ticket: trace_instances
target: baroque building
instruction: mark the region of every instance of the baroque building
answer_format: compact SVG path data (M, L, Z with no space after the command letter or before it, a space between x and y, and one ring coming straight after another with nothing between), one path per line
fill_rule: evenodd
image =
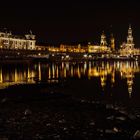
M91 53L106 53L112 51L109 49L111 48L107 46L106 35L105 36L104 32L101 34L100 45L96 45L88 44L88 52Z
M111 34L110 45L112 51L115 51L115 39L113 35L114 34Z
M100 46L107 46L106 35L105 36L104 31L101 35Z
M139 50L135 49L134 46L133 38L132 33L132 29L130 24L128 30L127 42L123 42L121 46L120 47L120 54L123 55L127 55L127 56L136 54Z
M28 50L34 50L36 49L36 45L35 34L34 36L30 30L30 34L26 34L25 36L18 36L14 35L10 32L0 32L0 48L3 49L19 49L23 50L21 49Z
M128 47L130 49L134 49L134 45L132 33L131 25L129 25L128 33L126 47Z

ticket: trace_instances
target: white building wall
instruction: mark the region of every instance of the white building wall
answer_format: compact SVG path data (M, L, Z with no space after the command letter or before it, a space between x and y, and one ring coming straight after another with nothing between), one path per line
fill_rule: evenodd
M32 37L34 35L31 35L31 38L29 34L27 39L27 37L24 39L17 38L11 37L11 34L7 34L7 33L0 32L0 48L7 49L22 49L35 50L36 48L36 46L35 42L36 44L35 35L33 39Z

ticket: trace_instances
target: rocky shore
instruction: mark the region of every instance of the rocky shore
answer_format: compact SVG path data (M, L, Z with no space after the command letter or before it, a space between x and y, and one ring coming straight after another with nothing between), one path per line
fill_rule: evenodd
M85 140L89 140L93 139L98 140L131 140L140 138L140 108L130 110L125 107L119 106L116 104L107 104L96 100L90 99L86 99L83 97L76 97L71 94L65 94L57 90L52 90L57 88L58 85L49 85L47 89L45 85L29 85L27 86L23 85L20 86L15 86L8 89L2 90L0 92L0 140L63 140L70 140L74 139Z

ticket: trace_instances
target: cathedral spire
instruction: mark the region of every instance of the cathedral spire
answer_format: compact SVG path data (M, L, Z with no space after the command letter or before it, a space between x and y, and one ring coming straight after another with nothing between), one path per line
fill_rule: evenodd
M131 24L129 24L129 29L131 29Z
M110 43L111 49L113 52L115 49L115 39L113 35L113 33L111 33Z
M107 46L106 37L104 31L103 31L101 35L100 46Z
M129 24L128 34L127 39L127 46L130 48L134 48L133 38L132 33L132 31L131 24Z

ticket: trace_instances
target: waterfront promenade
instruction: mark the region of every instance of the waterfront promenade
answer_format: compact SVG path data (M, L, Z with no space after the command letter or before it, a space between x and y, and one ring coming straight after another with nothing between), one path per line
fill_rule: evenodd
M127 60L134 61L136 60L139 61L139 55L138 55L128 56L130 55L124 56L120 55L118 52L110 53L72 53L74 52L70 53L71 52L64 53L58 52L60 53L54 52L50 52L46 50L13 50L1 49L0 52L0 62L7 61L30 61L34 60L51 61L49 62L56 61L101 61L99 60L106 61L123 61Z

